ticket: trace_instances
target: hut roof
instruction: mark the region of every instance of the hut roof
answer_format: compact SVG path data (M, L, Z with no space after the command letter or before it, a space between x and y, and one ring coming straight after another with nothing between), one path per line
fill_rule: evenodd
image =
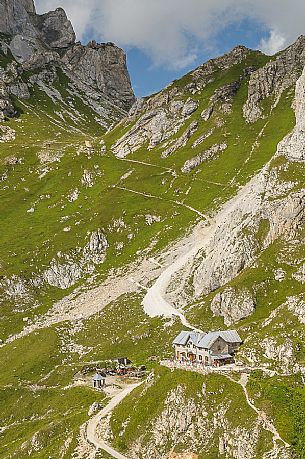
M187 331L182 331L175 339L173 342L173 344L180 345L185 345L188 341L190 338L195 345L207 334L205 333L193 332Z
M232 355L228 354L215 354L211 356L213 358L211 359L218 360L231 359L232 357Z
M93 380L96 381L100 381L106 378L100 374L97 374L93 376Z
M242 341L236 330L228 330L224 331L220 331L210 332L201 339L198 343L198 347L210 349L210 348L213 344L219 337L223 339L225 342L230 343L242 343Z
M210 349L210 348L217 338L221 337L225 341L228 343L242 343L242 341L236 330L227 330L225 331L218 331L206 333L183 331L177 336L173 342L174 345L181 345L185 346L190 338L197 347Z

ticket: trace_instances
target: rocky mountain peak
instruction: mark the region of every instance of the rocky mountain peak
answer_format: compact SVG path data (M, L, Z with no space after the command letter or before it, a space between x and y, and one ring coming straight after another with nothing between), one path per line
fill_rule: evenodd
M19 76L24 70L36 72L48 65L60 68L80 91L88 96L91 104L99 114L105 114L105 106L112 106L115 111L123 116L128 112L135 100L126 63L126 58L124 52L112 43L100 44L93 41L86 46L76 42L76 37L73 27L64 10L60 8L40 15L36 13L34 0L0 0L0 31L5 37L0 38L0 51L6 52L10 51L19 67ZM11 107L12 105L9 101L10 88L20 85L17 81L10 82L10 87L4 82L5 101L2 105ZM22 98L22 94L29 94L29 88L25 91L18 91L18 95ZM7 109L4 116L7 116ZM10 109L10 113L15 112Z
M9 35L22 34L31 37L36 35L35 30L31 22L29 14L35 14L35 8L34 4L32 0L0 0L0 33Z
M21 3L24 7L27 12L32 13L36 13L35 4L34 5L34 0L20 0Z
M66 12L62 8L58 8L54 11L51 11L42 15L34 15L32 19L38 31L40 37L42 41L50 47L56 49L67 48L75 43L76 36L72 25L70 21L67 17Z
M271 96L275 99L275 107L282 93L290 87L294 86L301 75L305 62L305 36L302 35L291 45L286 49L278 54L264 66L251 74L248 91L248 98L244 108L244 115L246 120L250 123L256 122L260 118L265 117L261 103L263 100Z
M14 36L18 35L22 35L23 39L30 39L34 40L33 47L43 44L50 48L55 49L67 48L75 43L75 34L73 27L64 10L60 8L41 15L36 14L35 6L33 0L0 0L0 33Z

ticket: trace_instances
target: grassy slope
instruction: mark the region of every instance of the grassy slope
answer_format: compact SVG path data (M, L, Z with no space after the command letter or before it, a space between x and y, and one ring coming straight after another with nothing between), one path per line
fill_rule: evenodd
M155 428L157 419L165 408L166 400L169 394L178 387L182 387L184 392L187 405L193 402L200 406L200 413L207 413L208 423L213 430L213 416L217 417L221 407L226 407L224 417L229 421L228 430L232 431L237 428L253 429L256 421L256 415L247 405L241 388L234 383L221 376L215 375L204 377L200 375L179 370L174 372L162 367L156 367L153 382L148 384L146 389L139 387L134 393L115 410L111 420L111 426L115 436L115 445L124 452L140 438L143 445L151 440L151 433ZM193 432L193 442L185 442L184 438L187 434L187 423L185 429L176 445L174 451L179 452L186 450L198 453L200 459L210 459L218 457L218 435L221 435L221 429L216 429L215 435L206 442L207 433L204 426ZM259 458L263 451L270 447L270 438L263 430L259 438L255 458ZM169 411L169 415L178 416L183 408L179 407L177 413ZM205 388L205 395L201 396L203 383ZM170 449L171 445L170 440L167 446L166 452ZM193 414L193 423L198 415ZM168 432L169 439L172 433Z
M100 228L104 229L110 245L106 261L98 270L97 281L104 276L109 268L123 265L134 258L137 251L146 248L152 239L159 240L153 250L161 249L180 236L199 216L173 202L178 199L203 212L210 212L234 194L240 185L245 183L272 157L277 143L293 127L294 117L290 106L293 94L285 94L277 109L269 116L265 132L257 148L251 153L252 147L265 122L261 120L253 125L247 125L242 116L242 106L246 99L247 85L245 80L235 98L232 115L216 115L224 118L225 128L215 128L214 134L196 149L191 149L189 144L166 159L161 159L162 147L148 153L144 147L129 158L149 162L155 167L118 160L111 153L109 147L124 131L119 128L104 136L104 132L95 121L92 112L78 99L72 103L83 116L77 122L66 114L64 122L56 112L67 109L59 102L55 103L36 87L29 102L16 102L21 117L8 123L17 133L16 141L0 145L0 175L7 173L8 179L1 184L1 230L0 238L1 276L17 275L29 279L46 267L59 250L69 254L85 244L87 232ZM73 337L74 341L93 349L82 359L75 353L62 353L60 340L65 332L65 325L42 331L0 349L0 364L4 370L1 381L1 397L5 402L2 425L8 425L26 418L26 422L6 430L2 435L2 457L26 457L27 452L19 446L40 431L42 448L32 453L34 457L53 457L62 446L65 439L63 415L69 411L66 429L73 438L72 449L78 427L86 417L86 410L97 395L86 389L62 389L71 382L72 374L89 361L101 361L123 353L128 355L136 362L154 365L149 359L153 353L162 358L171 352L170 344L172 337L180 328L179 324L164 330L162 321L145 318L141 308L139 297L122 299L107 308L104 314L92 318L86 322L84 329ZM24 325L23 318L42 314L58 299L68 293L54 288L44 286L31 292L31 300L16 308L15 302L5 299L2 304L1 339L21 330ZM244 68L250 65L261 66L266 59L254 52L246 61L227 71L217 73L214 80L198 98L201 106L188 122L199 120L199 129L192 141L215 126L215 117L204 123L199 116L216 88L236 80ZM228 143L228 149L215 160L207 163L190 174L181 174L180 169L184 162L210 146L224 140ZM193 391L201 381L200 376L178 373L173 381L166 371L160 370L160 383L156 388L158 397L165 398L166 392L178 382L182 382ZM136 437L139 415L142 422L150 422L151 414L144 419L149 400L143 399L126 435L118 446L123 447ZM206 327L211 328L221 326L220 319L212 317L205 307L201 308L191 318ZM36 155L43 150L62 155L61 159L48 165L48 173L39 179L43 168ZM81 187L81 179L84 169L101 171L93 188ZM156 195L162 199L149 198L113 188L131 168L134 172L122 183L125 188ZM161 222L148 227L145 222L145 214L161 215ZM66 81L60 74L55 87L67 98ZM65 198L74 188L79 188L80 194L77 201L71 203ZM79 151L86 139L91 139L95 153ZM5 165L5 160L10 155L23 160L17 165ZM123 218L126 226L119 231L111 229L118 218ZM262 304L262 308L256 308L260 321L271 310ZM123 418L120 409L113 422L116 433ZM101 155L99 142L103 136L108 148L108 153ZM177 175L173 188L168 187L173 177L168 169L174 169ZM182 88L190 81L188 77L174 84ZM37 393L29 389L29 385L38 383L41 387ZM29 409L43 418L32 421ZM123 251L116 250L116 244L124 242ZM46 438L51 439L50 450L46 447ZM142 337L136 342L131 338L134 334ZM26 213L34 205L35 213ZM63 232L68 225L72 231ZM190 186L189 195L183 195ZM259 267L256 275L262 275ZM41 382L50 371L50 376Z

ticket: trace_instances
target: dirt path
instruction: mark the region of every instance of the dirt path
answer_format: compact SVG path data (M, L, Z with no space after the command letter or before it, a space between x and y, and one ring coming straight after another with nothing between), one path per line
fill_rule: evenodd
M214 230L214 224L210 220L209 225L195 232L188 242L184 246L183 252L165 269L161 273L154 284L148 289L142 303L144 308L145 313L151 317L161 316L166 317L171 317L175 316L179 317L184 326L196 330L198 330L187 321L182 310L176 308L167 301L165 297L167 289L171 281L173 275L182 269L189 261L195 257L200 250L204 248Z
M117 459L129 459L117 451L110 446L105 442L97 437L97 429L102 419L112 412L115 407L127 396L137 387L143 383L141 381L140 383L128 385L128 386L112 398L108 404L97 414L91 418L87 424L86 431L86 437L89 443L93 445L97 450L99 449L103 450L109 454L113 457Z
M149 193L142 192L134 190L118 185L114 185L111 187L119 189L123 191L127 191L127 192L146 197L146 198L157 199L157 200L166 201L165 199L159 196L153 195ZM168 202L172 203L185 208L205 219L207 218L205 214L202 213L198 210L193 207L186 204L180 201L169 199Z
M242 373L240 378L238 381L226 374L225 375L227 378L241 386L244 392L247 403L253 410L257 413L258 417L262 422L265 430L269 431L273 437L273 450L266 454L271 454L272 452L277 450L278 448L277 442L280 441L286 448L290 448L290 444L289 444L282 438L274 425L268 418L265 412L258 409L250 398L247 388L248 378L249 380L249 374L245 373Z
M120 161L123 161L132 163L144 165L161 169L165 170L169 172L173 173L173 170L169 168L155 164L147 162L136 160L129 159L125 158L116 158Z
M234 383L241 386L245 395L246 401L248 405L257 415L259 419L260 419L265 430L269 431L272 435L273 439L273 446L272 450L264 454L264 459L268 459L277 458L279 452L281 448L278 444L278 442L281 442L284 448L290 448L290 444L288 443L282 438L274 425L271 420L269 420L265 412L256 407L250 397L247 389L247 385L249 377L249 373L242 372L239 381L230 376L229 371L221 371L221 369L215 369L215 371L209 370L203 370L202 368L190 367L189 366L185 367L182 365L174 366L172 361L162 361L161 364L171 369L172 370L176 368L199 373L203 375L216 374L222 375L227 378ZM265 369L257 367L252 370L260 370L264 371ZM237 369L232 368L232 372ZM251 371L251 369L249 368L246 370Z

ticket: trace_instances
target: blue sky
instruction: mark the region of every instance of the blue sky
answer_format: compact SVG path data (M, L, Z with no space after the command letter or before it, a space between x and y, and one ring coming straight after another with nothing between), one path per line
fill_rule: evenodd
M268 54L273 54L289 45L300 35L305 33L305 0L85 0L36 0L37 12L42 13L60 6L65 9L76 31L78 39L85 43L93 39L99 42L113 41L127 52L128 66L135 92L139 97L156 92L175 79L209 59L220 55L228 51L238 44L242 44L250 48L259 49Z
M173 80L179 78L188 72L210 59L227 52L237 45L241 44L253 49L257 48L259 43L264 39L268 39L269 32L262 24L248 20L244 20L224 29L221 34L213 40L209 47L205 46L201 43L196 43L197 57L191 64L179 69L171 67L167 65L158 65L154 63L149 55L137 48L131 47L125 48L129 70L136 95L140 97L157 92L163 88ZM192 39L196 42L196 37Z

